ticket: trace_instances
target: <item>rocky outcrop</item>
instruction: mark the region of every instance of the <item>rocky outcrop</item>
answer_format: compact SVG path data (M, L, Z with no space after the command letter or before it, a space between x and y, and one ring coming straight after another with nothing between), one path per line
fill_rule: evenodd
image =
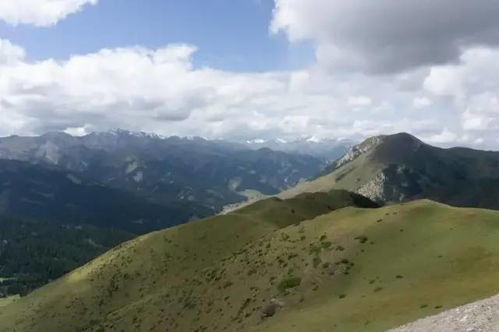
M384 189L387 179L384 173L380 172L370 181L361 186L356 192L374 201L378 202L382 202L386 201L387 196Z
M263 319L271 317L275 315L280 309L284 307L284 302L280 301L279 299L273 298L272 298L266 306L262 309L261 314L261 318Z
M425 318L395 329L390 330L390 332L425 332L429 331L448 332L499 332L499 294L497 296L463 306L432 316Z
M335 163L335 168L338 168L352 161L357 158L361 155L370 151L382 143L384 136L376 136L365 140L363 143L353 146L344 156Z

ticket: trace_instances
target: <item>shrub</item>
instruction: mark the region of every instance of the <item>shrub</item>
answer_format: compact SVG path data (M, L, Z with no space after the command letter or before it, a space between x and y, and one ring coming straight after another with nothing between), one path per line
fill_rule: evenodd
M362 244L366 243L368 240L369 239L365 236L358 236L354 238L356 239L354 240L357 240Z
M296 276L288 275L287 277L280 281L277 287L278 291L282 293L291 288L294 288L300 285L301 283L301 278Z
M332 242L328 241L323 242L321 244L322 248L327 249L331 247L332 246Z

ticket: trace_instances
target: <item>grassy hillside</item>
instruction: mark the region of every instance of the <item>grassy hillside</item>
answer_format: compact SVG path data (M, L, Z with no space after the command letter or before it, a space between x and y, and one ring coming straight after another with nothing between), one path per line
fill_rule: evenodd
M157 324L178 324L189 330L192 325L192 319L198 314L193 308L198 305L193 301L201 301L205 296L207 277L216 278L216 267L222 264L232 265L232 261L248 243L256 241L278 229L327 213L336 208L355 204L359 206L373 206L373 203L359 196L340 191L328 193L305 195L286 201L274 198L260 202L230 214L188 224L144 236L122 245L63 278L36 291L5 311L0 311L0 329L10 330L16 324L21 331L42 331L53 330L70 331L99 325L100 320L105 318L120 324L135 326L146 322L139 317L139 321L128 321L129 312L134 312L139 307L148 308L147 312L159 319L168 319ZM237 290L228 285L232 281L219 279L225 291ZM236 302L242 294L236 294L232 301ZM102 313L114 313L107 318Z
M144 236L116 248L83 267L0 310L0 331L44 331L356 331L381 331L451 307L499 293L499 213L485 210L454 208L425 200L375 209L352 207L335 210L346 205L372 206L368 201L343 192L303 195L285 202L275 198L257 203L227 215L190 223Z

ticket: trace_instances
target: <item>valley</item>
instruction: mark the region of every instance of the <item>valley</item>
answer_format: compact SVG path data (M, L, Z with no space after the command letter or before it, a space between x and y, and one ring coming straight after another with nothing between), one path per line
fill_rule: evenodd
M499 0L405 0L180 0L0 0L0 332L499 332Z
M0 277L16 276L17 282L1 282L0 296L20 294L24 295L48 282L57 278L122 242L142 234L210 216L222 211L225 206L238 206L265 196L275 194L318 172L325 164L324 158L281 152L263 148L255 149L224 141L210 141L200 138L161 137L156 135L118 130L110 132L94 133L81 137L55 132L33 137L12 136L0 138ZM57 244L57 237L65 239Z
M499 293L496 270L499 266L499 212L485 207L495 208L496 153L462 149L446 150L432 147L406 134L372 138L353 148L321 175L276 195L266 197L253 190L242 192L255 202L234 206L220 215L194 220L137 237L131 236L115 247L89 262L73 261L84 265L0 309L0 331L8 331L14 324L17 331L206 331L382 331ZM472 195L463 195L459 188L464 183L477 191ZM89 256L98 254L81 247L77 252L87 252Z

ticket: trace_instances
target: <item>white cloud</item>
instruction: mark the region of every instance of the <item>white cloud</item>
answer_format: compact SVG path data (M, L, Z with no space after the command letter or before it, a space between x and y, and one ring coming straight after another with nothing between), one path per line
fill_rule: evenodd
M327 70L360 70L372 73L387 73L400 72L424 66L437 65L458 61L463 50L476 45L499 46L499 7L496 0L471 1L467 0L408 0L404 1L384 0L369 1L361 0L275 0L276 5L271 29L274 33L284 32L291 41L310 40L317 46L317 57L320 64Z
M0 3L0 19L12 25L27 24L43 27L50 26L65 18L71 14L82 10L85 5L95 5L99 0L2 0Z
M455 144L497 148L496 136L499 129L499 51L477 48L465 51L456 65L429 66L427 70L382 76L373 76L357 73L333 76L326 74L317 67L295 71L250 73L224 71L208 67L196 68L191 61L197 47L189 45L170 45L157 49L135 47L106 49L90 54L74 55L65 60L30 61L22 48L0 39L0 135L17 134L37 134L54 129L80 135L90 131L120 128L155 132L165 135L199 135L212 138L255 139L311 137L324 138L349 137L359 139L372 135L385 134L407 131L436 144L449 145Z
M418 97L413 100L413 107L417 109L425 108L432 105L433 103L429 98L425 97Z
M438 97L444 97L447 101L447 107L454 110L457 122L471 142L481 142L486 145L493 142L499 131L499 50L480 48L475 48L465 51L461 57L459 64L442 66L433 68L423 84L426 91Z
M458 140L458 136L456 133L452 132L447 128L445 128L439 133L425 138L428 143L437 144L447 144L454 143Z
M471 2L467 0L407 1L379 0L375 1L355 0L275 0L275 8L270 30L274 33L284 33L291 42L309 41L315 48L317 62L312 71L321 73L322 80L321 85L330 86L347 98L346 105L340 101L334 106L343 109L342 121L350 123L353 132L367 134L409 131L437 144L465 144L498 149L496 136L499 131L499 19L499 7L496 0L487 0ZM304 80L297 80L303 86L316 86L309 79L308 83ZM362 112L352 118L350 110ZM410 109L418 111L409 114Z
M276 4L271 30L285 33L291 41L311 41L316 48L317 64L296 71L244 72L229 72L208 67L196 68L191 61L197 47L182 44L153 49L138 47L104 49L94 53L75 55L63 60L30 61L22 47L0 38L0 135L17 134L38 134L53 129L80 135L92 131L118 128L151 131L161 134L251 139L314 137L350 137L361 139L367 136L407 131L436 144L449 145L455 144L499 148L499 49L499 7L494 0L471 2L467 0L409 1L378 0L275 0ZM89 5L95 5L99 0L0 0L0 19L10 24L52 25Z
M364 107L371 106L373 102L371 99L371 98L364 96L353 96L348 98L348 105L354 107Z
M134 47L102 50L96 53L73 56L63 61L50 59L35 62L26 60L22 48L2 40L0 56L12 60L0 62L0 108L1 118L0 135L15 134L34 134L52 130L59 130L79 134L94 130L105 130L119 127L127 129L152 131L167 135L200 135L210 137L245 138L293 138L313 135L317 137L366 136L362 129L353 127L356 117L371 118L387 122L393 114L393 107L386 101L378 105L372 100L384 100L386 95L402 104L407 103L394 85L391 79L383 81L356 77L333 79L311 69L287 72L240 73L218 70L209 67L194 68L191 57L197 48L189 45L171 45L158 49ZM376 115L370 114L377 109L384 109ZM356 112L349 112L357 106Z
M10 41L6 40L0 39L0 65L8 65L17 63L23 60L25 56L25 51L20 47L11 43Z

